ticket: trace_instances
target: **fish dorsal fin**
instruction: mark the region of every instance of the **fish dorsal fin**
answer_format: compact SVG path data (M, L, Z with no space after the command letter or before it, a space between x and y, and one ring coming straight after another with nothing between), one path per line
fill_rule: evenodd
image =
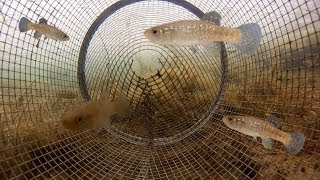
M220 25L221 17L221 16L218 12L214 11L212 11L205 13L201 18L201 20L209 21L215 24L216 25Z
M40 20L39 18L39 24L47 24L47 20L45 18L41 18Z
M273 115L269 116L266 120L268 122L274 126L274 127L279 128L280 124L280 119L277 117Z

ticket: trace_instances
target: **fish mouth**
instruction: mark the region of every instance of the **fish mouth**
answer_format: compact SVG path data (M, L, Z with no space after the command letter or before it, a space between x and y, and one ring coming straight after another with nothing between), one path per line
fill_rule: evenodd
M144 35L146 38L147 40L148 38L149 42L155 43L157 41L155 36L154 36L152 32L152 28L148 28L150 29L145 30Z
M150 42L152 38L151 39L150 33L151 31L152 30L148 29L144 31L144 35Z
M229 117L228 116L224 116L222 119L222 121L226 124L230 123L229 122L228 119Z
M223 117L222 120L225 124L226 123L226 119L227 118Z

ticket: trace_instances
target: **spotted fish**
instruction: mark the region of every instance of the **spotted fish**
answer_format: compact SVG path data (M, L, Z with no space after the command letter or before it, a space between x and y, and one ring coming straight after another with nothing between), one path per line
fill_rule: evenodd
M254 52L259 46L262 37L261 32L260 26L256 23L251 23L242 25L237 28L233 28L225 27L218 25L220 20L217 16L213 15L202 18L205 20L180 20L152 27L148 29L144 32L145 37L151 42L157 44L165 45L184 46L204 45L208 45L214 42L227 42L232 43L242 52L250 54Z
M269 149L273 148L274 140L282 142L284 146L289 153L294 155L300 152L303 148L305 139L304 134L299 132L295 132L287 133L278 129L280 120L277 117L273 116L268 117L266 121L264 121L255 117L249 116L225 116L222 120L226 126L232 129L247 135L252 136L256 139L256 137L262 137L262 143L264 147Z

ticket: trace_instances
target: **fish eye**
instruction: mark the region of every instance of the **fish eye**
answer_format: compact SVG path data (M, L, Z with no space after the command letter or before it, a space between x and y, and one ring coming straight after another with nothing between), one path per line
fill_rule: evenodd
M159 33L163 32L161 30L153 29L152 32L154 35L159 35Z
M77 117L77 119L76 119L79 124L82 120L82 118L81 117Z
M229 119L227 120L232 121L232 118L230 117L227 118Z
M59 33L59 35L63 37L67 37L68 36L62 33Z

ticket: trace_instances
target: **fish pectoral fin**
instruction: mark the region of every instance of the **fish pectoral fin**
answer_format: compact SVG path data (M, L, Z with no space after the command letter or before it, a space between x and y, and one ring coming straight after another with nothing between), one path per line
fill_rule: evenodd
M207 50L213 47L212 45L214 45L220 42L209 42L207 43L202 45L204 49L208 49Z
M205 49L207 48L211 48L209 47L213 44L211 42L206 44L199 46L200 45L195 45L187 47L194 53L194 54L201 50L201 46Z
M268 149L272 149L274 144L274 140L269 138L262 138L262 143L264 147Z
M38 49L39 47L40 39L39 41L38 39L38 42L36 46Z
M254 141L258 141L258 140L256 136L252 136L254 140Z
M199 51L199 47L196 45L192 46L189 47L189 48L193 53L197 53Z
M40 39L42 35L39 31L36 31L34 34L34 38L36 39Z
M40 20L39 18L39 24L47 24L47 20L45 18L41 18Z

